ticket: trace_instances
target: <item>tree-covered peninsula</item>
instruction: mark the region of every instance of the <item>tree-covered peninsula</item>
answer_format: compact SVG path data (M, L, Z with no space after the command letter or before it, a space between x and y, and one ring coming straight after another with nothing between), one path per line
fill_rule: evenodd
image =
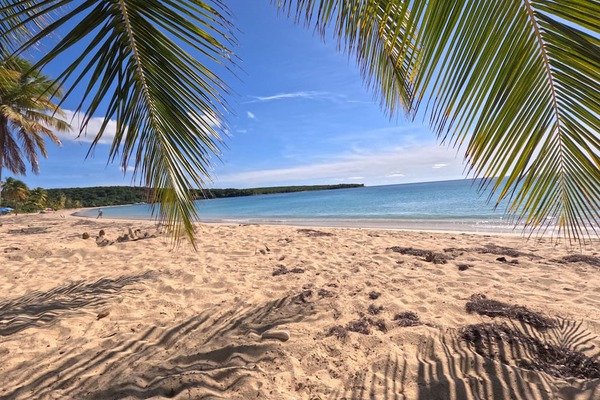
M47 189L48 204L56 205L55 209L78 207L96 207L139 203L148 201L149 189L142 187L120 186L101 186L97 187ZM194 190L193 193L196 199L204 199L249 196L306 191L343 189L363 187L363 184L336 184L331 185L289 186L264 187L241 189L230 188L220 189Z

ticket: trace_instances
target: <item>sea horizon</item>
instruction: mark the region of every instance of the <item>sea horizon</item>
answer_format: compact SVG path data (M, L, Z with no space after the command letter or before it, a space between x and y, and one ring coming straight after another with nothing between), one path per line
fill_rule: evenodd
M508 203L504 201L497 206L486 190L478 190L481 179L462 179L441 181L369 186L345 189L309 191L199 200L195 202L201 223L221 223L341 227L350 227L482 233L528 234L523 225L517 225L505 211ZM103 207L103 218L138 220L154 220L149 203ZM81 210L75 215L97 218L98 207Z

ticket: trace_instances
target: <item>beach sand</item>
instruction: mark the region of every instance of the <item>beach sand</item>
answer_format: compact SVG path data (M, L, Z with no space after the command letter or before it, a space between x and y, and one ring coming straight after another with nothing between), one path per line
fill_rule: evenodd
M187 243L173 249L170 242L161 236L99 246L95 239L101 228L110 242L136 228L153 236L157 230L152 222L95 220L51 213L0 217L0 399L8 399L414 399L600 399L600 376L596 376L600 341L600 245L598 241L572 249L546 238L538 240L509 236L414 232L366 229L239 225L199 225L197 253ZM492 317L465 310L468 303L476 294L511 305L518 305L546 316L549 327L535 327L526 309L509 309L510 317ZM559 346L574 364L565 372L551 360L554 346ZM86 231L92 238L81 238Z

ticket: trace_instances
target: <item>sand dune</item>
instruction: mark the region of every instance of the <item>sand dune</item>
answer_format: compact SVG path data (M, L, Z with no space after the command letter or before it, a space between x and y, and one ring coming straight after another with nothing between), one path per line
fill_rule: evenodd
M187 244L174 249L151 222L95 220L48 214L1 217L0 236L0 399L140 399L145 398L213 399L600 399L600 257L599 241L572 249L548 238L527 240L519 237L354 229L243 225L199 225L197 253ZM466 312L466 305L474 294L544 314L553 326L539 329L516 314L511 317L493 317ZM542 369L544 359L555 347L567 351L581 368L562 370L555 365ZM98 246L95 238L102 229L111 242L131 229L158 236ZM470 342L464 334L467 326L473 335ZM90 232L91 239L82 240L82 232Z

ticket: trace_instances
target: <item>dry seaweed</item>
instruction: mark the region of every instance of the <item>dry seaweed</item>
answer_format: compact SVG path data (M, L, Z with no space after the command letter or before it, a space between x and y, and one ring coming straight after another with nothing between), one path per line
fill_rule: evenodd
M367 335L371 333L371 331L370 327L371 323L370 319L369 319L365 317L361 317L361 318L357 320L351 321L347 324L346 329L349 331L355 332Z
M384 320L382 319L379 319L375 320L371 320L370 322L375 328L384 333L385 333L388 331L387 326Z
M550 375L560 378L567 378L571 377L591 380L600 378L600 362L596 359L590 358L581 352L547 343L504 325L492 324L479 324L463 327L460 332L460 337L473 347L478 354L491 359L498 357L501 362L508 364L504 352L498 349L505 348L510 348L516 365L522 368L544 372Z
M368 317L363 315L357 320L351 321L347 323L345 327L338 325L330 328L326 336L330 336L334 335L339 338L342 339L346 337L348 332L356 332L362 334L367 335L371 334L371 327L374 327L378 330L382 332L387 332L387 326L384 320L380 319L374 320Z
M416 326L421 325L420 319L418 315L411 311L407 311L395 315L394 320L401 327L405 327Z
M333 297L334 295L334 293L328 290L322 288L320 289L319 289L317 294L318 294L319 297Z
M441 253L430 252L425 256L425 261L434 263L435 264L446 264L447 262L450 258L445 255Z
M348 336L348 332L347 329L340 325L336 325L332 327L331 327L327 333L326 336L335 336L339 339L344 339Z
M276 269L272 272L272 276L276 276L283 275L289 273L289 270L283 265L278 265Z
M554 326L554 322L543 314L532 311L522 306L512 305L491 299L487 299L485 295L481 294L474 294L466 304L466 311L470 313L474 312L483 315L491 317L504 317L525 322L537 328L546 328Z
M307 289L307 290L302 291L299 296L299 298L302 302L306 303L311 296L312 298L312 295L313 293L311 289Z
M368 313L371 315L377 315L385 308L382 306L376 306L373 304L371 304L368 308Z
M320 237L331 236L335 236L333 233L320 231L312 229L298 229L297 232L300 233L304 234L310 237Z
M459 271L464 271L468 269L474 267L470 264L458 264L457 266Z
M45 233L49 230L48 229L47 227L31 227L27 228L13 229L7 231L8 234L20 234L24 235L35 234L40 234Z
M393 246L387 249L404 255L408 255L420 257L424 257L426 262L432 262L435 264L443 264L447 263L447 261L452 259L452 258L442 253L438 253L428 250L418 249L410 247Z
M276 276L283 275L291 273L304 273L304 269L300 268L294 268L290 270L288 270L286 266L280 264L277 267L272 273L272 276Z
M483 247L475 248L444 248L443 251L447 253L470 253L475 252L481 254L492 254L500 256L517 257L522 256L526 256L532 258L541 258L534 254L521 252L512 248L503 246L499 246L494 244L488 244Z
M526 254L509 247L494 245L496 244L488 244L481 248L476 249L477 252L481 254L490 254L503 255L513 257L517 257L527 255L531 256L531 254Z
M557 260L552 260L560 263L571 263L582 262L596 267L600 267L600 257L577 254L567 256L563 257Z
M380 292L372 291L369 293L369 297L371 300L375 300L378 299L381 295L381 293Z
M417 249L410 247L393 246L388 249L404 255L409 255L423 257L427 256L431 251L427 250Z

